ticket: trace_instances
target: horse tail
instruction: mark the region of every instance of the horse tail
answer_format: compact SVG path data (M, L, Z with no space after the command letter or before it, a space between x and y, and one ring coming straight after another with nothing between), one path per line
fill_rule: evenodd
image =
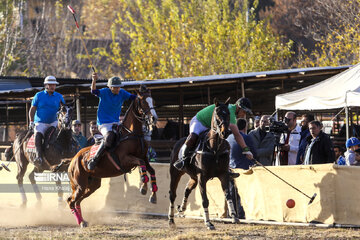
M184 143L186 139L186 137L185 137L183 138L182 138L176 142L171 152L170 159L170 163L174 163L177 159L178 155L180 149Z

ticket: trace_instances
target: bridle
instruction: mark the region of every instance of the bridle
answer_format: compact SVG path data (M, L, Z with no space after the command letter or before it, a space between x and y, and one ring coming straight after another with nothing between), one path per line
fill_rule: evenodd
M224 127L227 129L229 124L228 124L227 119L223 118L220 118L218 114L214 114L214 118L213 120L215 124L215 129L214 126L211 126L211 131L213 131L218 137L219 138L223 140L227 138L226 129L225 131L225 135L221 129L221 127L224 125L228 125ZM215 110L216 112L216 109Z
M150 126L154 124L154 120L151 118L154 118L154 116L148 114L151 110L155 110L155 108L154 107L150 107L146 109L144 109L141 105L140 101L141 99L137 97L131 104L125 114L125 117L131 109L135 109L132 112L134 116L138 121L144 125L146 131L148 130ZM146 98L152 97L148 95L146 97L146 95L142 97L144 98Z
M64 105L63 107L62 105L57 113L57 118L61 125L61 129L65 129L69 130L71 127L71 122L72 118L71 115L72 107ZM66 110L66 112L64 115L62 109L63 108L67 109Z

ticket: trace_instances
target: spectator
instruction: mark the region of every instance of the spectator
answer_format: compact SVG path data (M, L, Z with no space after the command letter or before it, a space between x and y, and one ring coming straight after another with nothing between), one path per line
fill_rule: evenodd
M260 116L255 116L254 121L254 129L257 129L260 125Z
M342 147L338 145L335 145L334 148L334 150L336 162L339 165L346 165L346 161L344 155L343 157L343 152L344 152Z
M283 144L279 146L280 154L279 159L280 165L295 165L296 163L297 151L298 153L300 138L301 138L300 131L301 133L301 128L296 122L296 113L290 111L285 114L284 121L288 128L288 132L281 134L280 139L280 144Z
M98 127L96 121L90 121L89 125L90 136L87 140L87 146L91 146L95 144L95 141L96 135L102 135L98 129Z
M301 164L303 161L304 163L304 155L307 144L307 137L311 135L310 134L309 127L308 126L311 121L315 120L313 115L311 114L304 114L303 113L302 118L300 125L301 127L301 132L300 134L301 136L299 145L299 149L297 155L296 164Z
M229 166L232 168L237 168L248 169L253 164L252 160L248 159L243 153L242 149L235 139L234 134L231 134L227 139L230 145L230 161ZM240 219L245 219L245 213L241 203L241 199L237 192L237 189L233 178L230 178L229 184L229 188L233 199L234 206L236 210L237 214ZM240 134L244 140L246 145L250 148L250 150L253 154L254 158L256 158L256 150L252 141L251 137L246 134L247 130L247 123L245 119L239 118L236 123L238 129ZM224 216L228 214L227 208L227 204L225 202L225 211L223 215Z
M307 138L308 145L307 145L304 156L304 164L307 165L312 164L335 163L335 156L332 143L328 135L322 131L322 126L321 122L313 120L309 124L309 128L310 134Z
M347 150L345 153L345 155L346 165L351 166L349 165L354 165L356 161L355 156L356 158L355 151L359 148L360 140L355 137L350 137L346 142L346 146Z
M72 135L73 139L77 142L77 152L81 149L87 146L87 139L82 135L81 130L81 122L78 120L73 120L72 123Z
M359 147L356 151L355 149L355 160L356 160L354 164L354 165L359 166L360 166L360 149Z
M244 155L242 149L235 139L234 134L231 134L227 139L230 145L230 164L229 164L231 168L236 168L249 169L249 166L253 165L253 162ZM239 132L243 138L245 142L245 143L250 149L250 150L253 154L254 158L256 158L256 150L252 141L251 137L246 134L247 128L247 123L245 119L241 118L237 120L237 126L239 130Z
M151 126L146 127L144 124L143 126L144 139L148 144L148 146L147 157L150 162L154 162L158 161L156 159L157 154L155 150L151 147L151 139L152 131L153 127Z
M268 166L273 164L272 163L275 143L275 138L274 134L270 132L266 132L266 127L270 125L269 116L267 115L263 115L260 120L260 124L259 127L253 130L248 134L251 138L255 148L257 155L258 161L264 165Z

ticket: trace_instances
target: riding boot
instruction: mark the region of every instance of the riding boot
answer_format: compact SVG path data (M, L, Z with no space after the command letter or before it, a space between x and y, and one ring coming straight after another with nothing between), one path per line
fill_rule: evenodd
M35 135L35 150L36 158L34 160L34 165L38 167L39 165L40 167L43 161L42 158L42 145L43 137L42 133L38 132L36 132Z
M173 164L176 169L181 170L190 163L191 156L190 152L194 150L197 141L198 135L194 133L191 133L188 137L185 142L184 147L182 154L182 156Z
M105 141L103 140L100 145L96 152L94 157L88 161L88 165L87 165L89 170L94 170L95 167L99 161L105 149Z
M101 145L99 147L94 157L88 163L88 168L89 170L93 170L101 158L102 154L105 150L107 150L109 151L112 147L116 135L114 132L110 131L106 136L105 141L102 141Z

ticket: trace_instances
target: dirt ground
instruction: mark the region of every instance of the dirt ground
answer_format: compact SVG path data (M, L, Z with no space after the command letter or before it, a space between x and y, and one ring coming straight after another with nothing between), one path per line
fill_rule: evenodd
M75 224L75 220L68 210L56 210L52 209L36 211L28 209L24 210L0 208L0 239L356 239L360 239L360 229L342 228L325 228L305 227L277 226L246 224L234 224L219 222L213 222L217 229L211 231L206 229L202 220L183 218L176 218L175 221L177 225L177 229L169 229L167 219L163 217L158 217L122 214L114 215L107 213L103 213L95 212L84 216L89 223L89 227L81 229Z

